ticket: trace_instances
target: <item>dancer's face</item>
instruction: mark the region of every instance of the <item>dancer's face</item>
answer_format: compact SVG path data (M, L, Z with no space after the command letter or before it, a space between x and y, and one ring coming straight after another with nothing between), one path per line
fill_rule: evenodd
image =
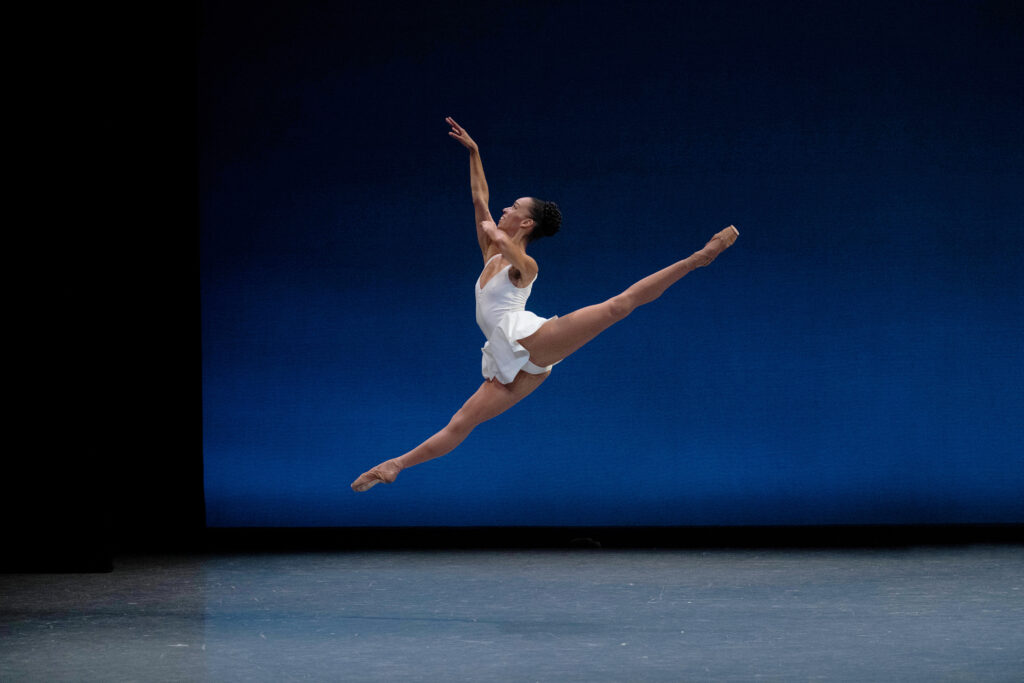
M498 228L510 235L514 235L521 228L525 229L533 226L534 222L530 214L533 207L533 200L529 197L523 197L516 200L513 205L504 209L501 217L498 222Z

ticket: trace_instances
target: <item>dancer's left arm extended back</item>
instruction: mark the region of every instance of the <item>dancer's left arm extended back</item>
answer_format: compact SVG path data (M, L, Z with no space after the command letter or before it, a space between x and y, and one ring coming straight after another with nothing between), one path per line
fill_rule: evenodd
M492 248L496 246L504 258L510 262L519 271L524 286L532 282L538 273L538 267L536 261L526 253L520 241L510 237L504 232L497 229L496 224L492 221L485 220L480 225L490 240Z

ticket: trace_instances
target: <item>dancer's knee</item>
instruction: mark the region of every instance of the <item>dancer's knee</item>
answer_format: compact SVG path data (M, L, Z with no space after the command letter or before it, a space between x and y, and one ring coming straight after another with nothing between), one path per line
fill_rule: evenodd
M608 314L612 319L614 323L627 317L639 304L631 293L627 291L609 299L606 303L606 309Z
M478 421L472 419L461 411L458 411L451 419L445 429L452 436L461 439L466 437L477 425Z

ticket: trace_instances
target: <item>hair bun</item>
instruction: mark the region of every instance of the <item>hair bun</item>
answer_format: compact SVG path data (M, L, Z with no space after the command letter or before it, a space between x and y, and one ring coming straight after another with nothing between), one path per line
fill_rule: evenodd
M557 203L542 200L534 197L530 214L536 224L529 237L529 241L533 241L542 237L550 236L558 232L562 221L562 216Z
M543 212L542 224L545 235L549 236L555 234L560 228L562 217L560 210L556 203L552 202L545 202Z

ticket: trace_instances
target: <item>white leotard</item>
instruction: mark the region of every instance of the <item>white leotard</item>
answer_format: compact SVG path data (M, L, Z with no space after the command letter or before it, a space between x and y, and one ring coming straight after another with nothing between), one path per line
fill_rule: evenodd
M511 263L496 274L481 288L479 277L475 286L476 310L476 321L488 341L482 349L482 374L487 379L496 378L504 384L511 383L521 369L533 374L541 374L550 370L551 366L542 369L529 361L530 352L518 342L531 335L548 320L524 309L536 278L526 287L516 287L507 276ZM497 254L488 261L486 265L501 254Z

